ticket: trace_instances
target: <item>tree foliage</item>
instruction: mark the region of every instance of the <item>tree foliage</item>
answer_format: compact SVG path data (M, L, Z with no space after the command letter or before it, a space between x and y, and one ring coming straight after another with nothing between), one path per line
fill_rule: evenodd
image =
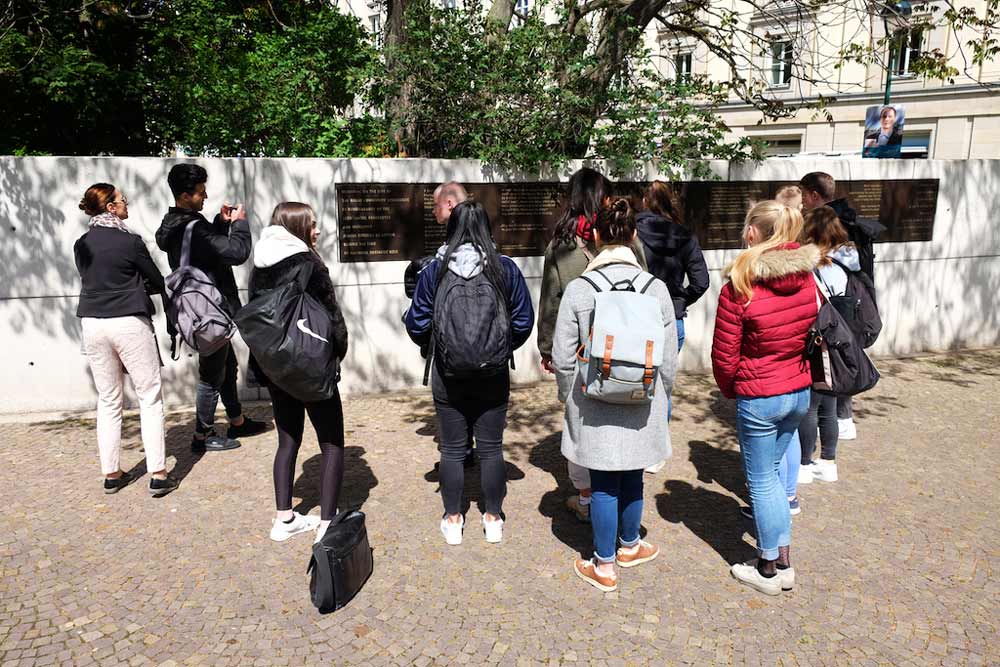
M0 102L8 127L0 138L0 152L34 152L72 154L164 154L178 145L193 152L226 155L310 155L343 156L364 154L378 135L379 125L367 116L353 117L354 98L367 80L374 57L365 32L355 19L343 16L327 0L304 0L281 2L238 0L160 0L148 2L16 2L8 8L0 34L0 82L8 93Z
M629 17L620 18L629 43L617 58L611 71L604 70L600 54L589 46L589 34L565 31L567 16L554 23L544 21L538 10L518 20L510 30L474 0L457 9L444 9L434 0L413 0L403 16L406 39L387 46L385 75L380 83L388 118L401 152L411 156L474 157L496 165L532 170L542 163L559 164L571 158L607 159L622 168L635 161L656 160L667 166L711 158L738 159L754 155L749 141L725 141L726 128L710 110L728 96L728 87L696 77L679 80L666 79L656 71L635 26L628 25Z

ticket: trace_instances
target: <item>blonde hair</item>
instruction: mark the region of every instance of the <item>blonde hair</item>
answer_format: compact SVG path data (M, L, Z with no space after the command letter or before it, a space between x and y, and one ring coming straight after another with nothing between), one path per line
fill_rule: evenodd
M798 241L803 229L803 217L799 211L773 200L765 200L754 205L746 216L743 233L745 238L750 226L756 229L759 241L754 245L742 252L726 270L735 291L749 303L753 295L752 284L755 278L754 268L761 255L784 244Z
M775 200L784 205L801 210L802 204L802 193L801 188L797 185L784 185L776 193Z

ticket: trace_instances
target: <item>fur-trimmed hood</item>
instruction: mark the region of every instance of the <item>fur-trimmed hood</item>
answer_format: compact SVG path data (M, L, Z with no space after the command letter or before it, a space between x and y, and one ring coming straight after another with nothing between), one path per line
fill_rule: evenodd
M774 249L762 253L752 267L752 283L764 283L776 293L793 292L799 288L801 274L809 274L818 266L821 256L819 248L813 244L801 245L793 242L784 244ZM725 277L728 279L732 264L725 270Z

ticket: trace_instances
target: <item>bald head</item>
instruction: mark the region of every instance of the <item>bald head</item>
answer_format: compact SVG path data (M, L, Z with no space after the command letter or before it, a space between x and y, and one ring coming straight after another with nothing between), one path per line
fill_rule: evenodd
M438 186L433 193L434 209L434 217L439 224L446 224L454 207L458 204L468 199L468 193L462 184L455 181L449 181Z

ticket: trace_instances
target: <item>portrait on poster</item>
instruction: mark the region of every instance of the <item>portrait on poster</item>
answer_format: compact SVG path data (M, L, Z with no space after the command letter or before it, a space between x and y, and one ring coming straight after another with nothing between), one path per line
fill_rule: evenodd
M903 105L878 105L867 108L865 126L863 148L863 157L870 158L897 158L901 156L902 140L905 116L905 110Z

